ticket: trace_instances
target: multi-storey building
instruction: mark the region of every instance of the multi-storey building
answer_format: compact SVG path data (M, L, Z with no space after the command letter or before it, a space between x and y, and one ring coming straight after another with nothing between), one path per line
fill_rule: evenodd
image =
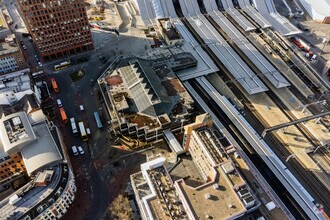
M18 45L14 35L11 32L6 22L4 15L0 11L0 76L6 74L25 69L28 67L23 54L22 51Z
M218 135L212 127L212 118L207 114L196 116L196 121L185 126L185 134L184 147L191 155L193 164L189 167L189 174L195 176L201 176L190 182L191 176L187 176L187 172L182 167L173 172L177 168L168 169L166 159L162 157L149 161L141 165L141 172L131 175L131 180L132 186L140 211L142 219L189 219L193 220L198 219L238 219L256 210L261 204L235 165L229 154L235 150L232 145L225 147L218 137ZM192 171L196 168L197 172Z
M28 113L22 111L7 115L0 119L0 219L22 219L26 220L35 219L59 219L65 214L75 198L76 187L73 173L71 168L67 161L68 158L64 147L62 138L57 128L48 122L45 116L40 109Z
M47 1L43 0L39 1L23 0L17 0L18 2L27 27L40 54L41 58L46 60L68 56L75 53L91 49L93 48L92 38L85 7L83 0L69 0Z

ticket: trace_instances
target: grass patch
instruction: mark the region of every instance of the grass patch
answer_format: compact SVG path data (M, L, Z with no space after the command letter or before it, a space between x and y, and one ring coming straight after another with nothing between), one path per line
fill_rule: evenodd
M69 75L72 81L75 82L83 78L85 75L86 74L85 71L81 70L74 72L70 74Z

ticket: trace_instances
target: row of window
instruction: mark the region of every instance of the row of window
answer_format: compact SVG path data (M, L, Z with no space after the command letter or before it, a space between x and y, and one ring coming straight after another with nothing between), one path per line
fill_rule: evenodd
M13 68L4 70L0 70L0 74L4 74L19 70L20 69L18 66L17 68Z
M61 46L70 45L80 42L90 42L91 40L91 38L90 37L82 36L71 36L71 38L67 40L60 41L60 39L56 39L58 41L55 41L55 39L49 40L41 42L38 42L37 45L39 49L44 48L52 48L57 46Z
M31 32L34 33L35 39L38 39L38 37L44 37L49 36L51 35L65 32L65 30L70 32L77 33L79 32L88 30L87 34L89 33L89 29L88 25L81 23L78 24L73 26L57 28L46 29L42 28L41 27L39 31L38 28L34 29L31 29Z
M73 192L68 191L64 192L60 199L53 207L48 209L46 213L36 219L45 220L57 219L64 215L67 211L67 210L72 203L74 199L74 192L75 190L71 191Z
M50 28L52 26L54 27L59 26L63 26L71 23L75 23L80 22L87 23L86 18L75 18L71 20L69 20L66 18L60 20L56 18L54 22L54 19L34 19L33 22L30 22L30 27L34 26L46 28Z

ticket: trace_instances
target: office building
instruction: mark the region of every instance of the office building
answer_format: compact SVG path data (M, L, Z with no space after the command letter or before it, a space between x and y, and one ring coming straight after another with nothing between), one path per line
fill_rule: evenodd
M19 5L28 30L32 36L34 43L40 54L40 57L44 60L54 59L69 56L76 53L88 50L93 48L92 38L85 7L83 0L73 0L69 1L65 0L53 1L34 1L18 0Z

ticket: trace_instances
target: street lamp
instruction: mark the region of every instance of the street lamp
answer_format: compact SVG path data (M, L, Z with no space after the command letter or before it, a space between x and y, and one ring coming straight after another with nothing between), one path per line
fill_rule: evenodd
M319 100L315 102L314 102L304 105L304 106L301 112L302 113L305 111L308 106L321 103L321 104L325 105L326 104L326 100Z
M301 154L306 153L306 149L303 150L303 151L289 155L286 159L285 161L286 163L292 158L296 157L296 156Z
M185 120L183 119L181 119L181 128L180 133L182 133L183 129L183 124Z

